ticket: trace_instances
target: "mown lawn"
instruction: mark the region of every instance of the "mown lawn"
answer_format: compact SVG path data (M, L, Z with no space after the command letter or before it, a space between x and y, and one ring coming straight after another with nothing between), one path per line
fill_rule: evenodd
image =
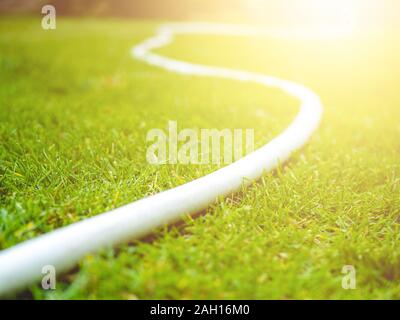
M400 298L400 96L397 91L400 80L400 43L396 34L376 34L340 39L252 39L206 36L181 36L170 46L159 51L169 56L189 61L261 72L300 82L310 87L321 96L325 110L323 123L306 148L299 152L283 167L265 176L239 196L220 201L197 220L188 219L184 230L161 230L153 242L136 242L86 257L74 271L58 277L57 290L49 292L36 285L18 295L37 299L62 298L182 299L193 298L305 299L314 298L374 298L389 299ZM256 146L264 144L286 127L297 112L297 101L277 90L225 80L178 75L152 67L131 58L130 47L153 34L159 23L85 19L58 19L56 31L43 31L40 26L40 17L0 17L0 250L24 240L186 182L215 170L216 165L149 165L146 161L146 132L154 128L167 129L168 120L177 120L179 128L255 128ZM341 285L343 265L353 265L357 272L357 290L344 290Z

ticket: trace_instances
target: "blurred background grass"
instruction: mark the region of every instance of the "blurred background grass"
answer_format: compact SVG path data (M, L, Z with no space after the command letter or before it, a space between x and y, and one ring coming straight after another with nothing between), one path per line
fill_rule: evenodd
M51 4L55 6L59 15L76 16L83 16L141 18L169 20L209 20L256 23L267 24L271 26L290 26L297 27L306 23L311 27L315 26L316 21L326 20L325 23L332 19L332 15L337 15L339 11L345 16L349 6L357 6L357 19L364 28L376 29L389 28L398 28L400 24L399 15L400 3L396 0L339 0L335 1L325 0L271 0L265 1L253 0L112 0L0 0L0 13L39 13L42 6L46 4ZM326 13L311 8L316 6L327 7Z

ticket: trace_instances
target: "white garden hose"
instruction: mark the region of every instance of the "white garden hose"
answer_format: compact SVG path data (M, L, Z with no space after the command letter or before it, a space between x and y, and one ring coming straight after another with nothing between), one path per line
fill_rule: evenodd
M214 202L218 197L225 196L240 189L243 185L261 177L263 173L274 168L280 163L288 159L291 153L304 145L318 126L322 115L322 109L319 97L309 89L300 84L257 73L193 64L168 58L151 52L151 50L170 44L174 34L191 33L251 36L263 36L263 31L255 29L232 26L205 24L175 24L162 26L157 34L132 49L132 55L152 65L178 73L237 80L256 83L269 87L278 88L300 100L300 110L291 125L269 143L234 163L196 180L177 187L140 200L116 209L70 225L22 243L0 252L0 295L19 289L43 277L42 268L47 265L53 265L58 273L69 269L88 253L132 239L144 236L156 228L176 221L185 215L199 212Z

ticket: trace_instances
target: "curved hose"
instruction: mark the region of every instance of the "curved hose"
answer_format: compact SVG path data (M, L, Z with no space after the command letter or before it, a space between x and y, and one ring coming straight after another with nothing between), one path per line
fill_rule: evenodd
M158 227L176 221L184 215L198 212L213 203L218 197L227 195L241 188L241 186L261 177L262 173L274 168L281 162L287 160L292 152L302 147L318 127L322 113L322 106L317 95L302 85L262 74L190 63L172 59L150 52L172 42L174 33L198 33L249 36L261 36L265 34L261 30L225 25L201 24L174 24L161 27L157 34L132 49L132 55L152 65L178 73L223 78L256 83L269 87L278 88L300 100L300 110L290 126L266 145L232 164L203 177L177 187L140 200L119 208L62 228L2 251L0 255L0 295L20 288L41 278L43 265L53 265L58 273L67 270L88 253L104 247L114 245L135 238L142 237Z

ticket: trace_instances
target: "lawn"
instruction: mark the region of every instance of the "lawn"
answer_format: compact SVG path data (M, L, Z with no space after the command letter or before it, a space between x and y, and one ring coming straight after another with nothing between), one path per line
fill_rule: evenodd
M130 299L227 299L316 299L335 298L400 299L400 97L397 86L400 81L400 42L397 34L377 34L335 39L286 38L254 39L209 36L179 36L173 44L158 51L168 56L188 61L260 72L305 84L321 96L325 111L322 125L305 149L296 153L289 162L234 197L219 201L198 219L187 218L184 229L159 230L152 241L139 241L86 256L72 272L58 276L57 291L45 291L37 284L20 293L18 297L41 299L115 298ZM147 65L130 57L130 48L153 34L159 22L100 19L58 19L56 31L43 31L38 17L0 17L0 250L22 241L186 182L215 170L217 165L151 165L146 162L146 133L153 128L167 129L168 120L177 120L179 128L254 128L256 146L264 145L288 125L298 110L298 102L278 90L226 80L179 75ZM357 273L357 290L344 290L341 285L343 265L353 265Z

